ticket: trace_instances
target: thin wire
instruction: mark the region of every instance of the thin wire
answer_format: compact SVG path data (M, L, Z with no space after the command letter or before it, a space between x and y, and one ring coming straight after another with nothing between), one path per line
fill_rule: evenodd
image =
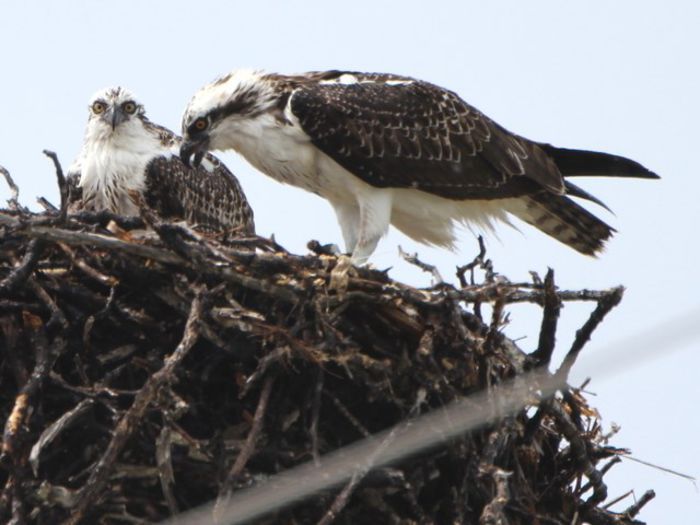
M528 372L496 387L489 392L480 392L453 402L444 408L424 415L323 456L318 466L311 461L278 474L255 486L235 493L220 514L220 521L215 522L212 516L213 504L207 504L179 515L166 522L170 525L239 524L282 508L322 490L327 490L351 479L356 472L377 468L435 446L451 438L476 429L496 419L515 413L536 402L538 397L548 397L567 385L562 379L543 371ZM601 349L595 357L587 359L582 368L599 379L604 378L665 356L700 338L700 312L699 308L630 337Z

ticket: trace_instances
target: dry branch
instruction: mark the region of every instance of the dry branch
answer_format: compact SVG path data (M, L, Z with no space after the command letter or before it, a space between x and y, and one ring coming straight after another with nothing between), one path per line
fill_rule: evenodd
M556 374L564 378L597 326L622 297L622 288L599 291L558 290L551 270L542 282L512 283L496 273L483 248L473 262L458 269L459 287L446 283L431 265L404 254L407 260L434 275L434 287L421 290L392 280L386 273L363 267L346 272L341 290L330 283L339 260L334 250L314 243L315 255L298 256L287 253L271 238L221 239L160 221L144 209L144 220L103 213L67 214L63 192L60 209L32 215L18 205L0 212L0 332L0 398L6 419L0 475L0 521L22 523L91 523L156 522L218 498L224 503L230 495L305 462L323 463L324 456L365 437L391 430L376 442L377 454L391 447L413 416L433 411L534 368L552 365L560 306L566 301L590 301L596 305ZM369 453L348 483L277 511L262 523L546 523L637 524L635 517L651 493L620 515L605 508L605 476L623 450L611 446L580 392L568 390L544 400L533 399L534 413L524 410L381 469ZM500 331L510 304L526 302L543 311L537 348L521 349ZM482 322L480 304L494 304L492 320ZM56 157L58 183L65 185Z

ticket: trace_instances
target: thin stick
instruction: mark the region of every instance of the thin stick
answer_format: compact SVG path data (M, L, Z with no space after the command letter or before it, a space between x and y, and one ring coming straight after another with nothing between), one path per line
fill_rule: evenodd
M15 210L19 210L20 206L18 201L19 193L19 188L15 183L8 170L2 166L0 166L0 174L2 174L6 182L10 189L11 193L11 198L7 201L11 209Z
M30 276L34 270L42 255L45 243L37 239L33 239L28 244L22 260L19 264L0 284L0 294L4 294L9 293L24 283Z
M215 520L218 520L222 512L227 506L234 486L237 480L251 456L253 455L263 423L275 377L274 375L269 375L266 379L263 385L251 427L243 447L239 453L220 490L214 510Z
M561 308L562 300L557 294L554 282L554 271L550 268L547 273L544 283L544 296L543 315L537 351L533 352L532 357L536 359L539 365L544 365L549 364L555 348L556 340L556 331Z
M43 153L52 160L54 165L61 199L60 205L59 218L60 222L65 222L67 216L68 204L68 186L60 162L56 153L48 150L44 150Z
M638 501L626 509L623 514L624 514L632 518L638 514L645 505L655 497L655 492L652 490L648 490L642 495Z
M624 287L620 286L609 291L599 302L597 306L583 326L576 332L576 337L562 364L556 373L563 378L567 378L572 367L575 362L578 355L591 336L593 332L611 310L618 305L622 298L624 291Z

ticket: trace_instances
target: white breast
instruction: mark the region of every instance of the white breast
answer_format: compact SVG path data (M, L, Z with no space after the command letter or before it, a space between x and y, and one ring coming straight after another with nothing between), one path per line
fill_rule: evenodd
M122 215L139 215L139 210L129 196L129 191L143 192L145 185L145 170L147 165L154 157L171 153L164 149L158 138L147 132L139 121L122 124L114 133L101 128L92 133L88 132L80 163L81 167L80 185L83 192L83 200L87 208L98 210L106 209Z
M348 193L353 194L357 183L364 184L361 180L346 171L312 144L310 139L297 123L283 123L270 114L266 113L253 118L237 120L232 118L222 123L211 145L212 149L234 149L257 169L280 182L293 185L314 193L330 200L347 199Z

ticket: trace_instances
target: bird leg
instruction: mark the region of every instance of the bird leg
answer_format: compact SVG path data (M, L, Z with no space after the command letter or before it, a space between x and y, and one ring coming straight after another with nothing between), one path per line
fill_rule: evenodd
M358 198L359 210L359 224L357 228L357 241L352 251L352 262L356 265L363 265L375 249L381 237L385 235L390 224L393 198L393 190L373 188L371 190Z
M352 253L357 243L358 235L358 226L360 223L360 208L356 202L350 202L346 201L342 202L333 200L331 203L335 211L341 230L345 244L346 253Z

